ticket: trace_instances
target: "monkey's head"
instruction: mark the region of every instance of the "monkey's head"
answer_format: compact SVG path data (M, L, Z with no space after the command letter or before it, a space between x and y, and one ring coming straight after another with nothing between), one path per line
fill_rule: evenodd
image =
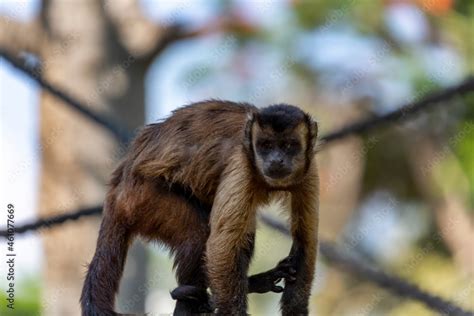
M260 110L249 118L246 129L246 146L253 164L268 185L277 188L282 188L290 186L299 182L305 174L314 155L314 151L317 135L317 124L310 116L298 108L290 105L279 104L267 107Z

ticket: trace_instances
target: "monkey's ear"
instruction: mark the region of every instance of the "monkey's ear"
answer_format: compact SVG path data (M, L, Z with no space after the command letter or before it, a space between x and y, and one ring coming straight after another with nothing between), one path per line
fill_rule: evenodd
M245 127L244 144L245 148L249 153L252 152L252 127L254 123L256 120L256 114L254 113L248 113L247 115Z
M309 139L309 143L313 152L316 147L317 138L318 134L318 125L317 123L312 117L308 116L308 121Z

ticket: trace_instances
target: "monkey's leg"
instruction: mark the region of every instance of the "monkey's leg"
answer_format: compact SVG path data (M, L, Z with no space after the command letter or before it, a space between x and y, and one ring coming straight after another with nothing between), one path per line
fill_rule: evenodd
M312 283L315 272L315 268L317 251L317 235L318 215L317 186L312 183L302 185L301 190L293 193L291 207L292 205L291 227L293 239L293 243L290 254L290 259L293 263L296 269L296 280L291 283L286 282L281 301L282 315L308 315L308 306Z
M81 302L83 316L108 316L117 315L114 310L115 295L118 289L123 270L130 239L128 227L113 219L111 214L107 214L107 210L105 210L105 214L100 228L96 251L92 261L89 265L80 300Z
M207 277L205 271L204 259L205 243L207 238L207 234L203 236L195 236L196 240L190 240L176 249L175 260L176 274L179 287L171 293L173 298L178 300L173 314L178 316L186 315L193 315L203 313L212 313L213 309L209 300L209 296L207 292ZM198 234L200 232L196 229L195 233Z
M212 310L207 291L208 285L204 262L206 242L209 235L209 214L211 210L211 206L202 203L178 185L174 185L170 188L165 182L162 186L154 186L153 201L149 202L151 208L160 208L153 212L155 217L145 216L147 224L146 237L160 240L169 246L174 256L174 264L178 287L170 293L177 302L175 308L174 315L191 315L199 313L210 313ZM157 231L156 227L161 227ZM146 232L142 228L142 233Z

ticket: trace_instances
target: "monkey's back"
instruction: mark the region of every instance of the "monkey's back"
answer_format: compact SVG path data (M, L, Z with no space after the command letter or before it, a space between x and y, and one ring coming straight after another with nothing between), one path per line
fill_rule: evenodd
M132 172L136 172L147 178L162 179L168 182L179 184L192 190L193 194L203 201L212 202L223 170L234 151L242 148L244 137L245 122L249 113L256 111L255 107L248 104L237 103L222 101L210 101L197 103L175 110L170 117L159 123L148 125L142 130L133 143L131 152L133 163Z

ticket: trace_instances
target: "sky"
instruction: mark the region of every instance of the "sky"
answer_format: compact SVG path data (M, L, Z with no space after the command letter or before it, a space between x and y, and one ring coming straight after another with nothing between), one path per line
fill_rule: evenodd
M39 156L37 151L38 141L38 106L39 92L38 87L34 84L24 75L15 70L2 59L0 59L0 144L1 151L0 160L0 207L5 210L8 203L15 205L15 221L17 225L35 218L37 209L37 191ZM37 264L32 265L31 262L40 262L41 256L41 244L40 239L25 235L15 241L15 251L18 257L16 268L18 277L28 277L42 267ZM36 13L38 0L22 4L17 2L1 0L0 5L0 14L6 14L21 20L26 20ZM6 245L2 243L0 254L4 259L6 250ZM6 217L2 216L0 228L6 227ZM1 265L0 269L6 269L6 265ZM6 282L2 282L0 286L6 286ZM7 214L3 210L0 214ZM5 275L2 270L0 274Z

